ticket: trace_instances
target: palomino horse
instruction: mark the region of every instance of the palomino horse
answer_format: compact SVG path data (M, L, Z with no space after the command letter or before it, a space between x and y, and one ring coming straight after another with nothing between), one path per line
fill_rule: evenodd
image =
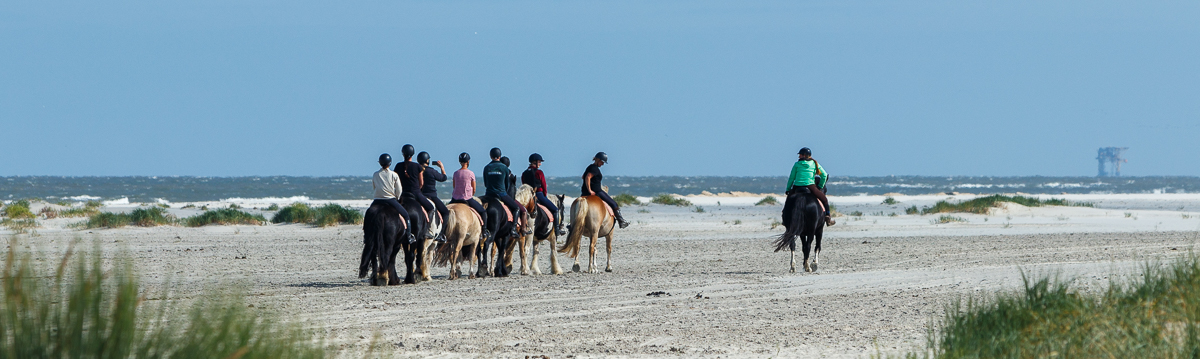
M410 265L409 271L406 275L405 284L417 283L415 275L419 275L421 281L431 281L430 272L431 248L435 243L434 239L440 233L442 224L440 218L436 211L428 214L412 195L404 194L401 199L402 206L409 212L409 225L415 238L415 243L411 243L405 246L406 256L406 264ZM416 262L416 268L411 267L412 260ZM413 259L409 260L410 252L412 252Z
M597 238L603 235L606 239L608 256L605 271L612 272L611 260L613 236L615 224L615 218L605 202L596 196L586 196L575 199L571 207L572 222L569 228L568 238L558 251L576 259L572 271L580 272L579 255L582 237L586 236L591 239L588 273L597 273L595 261Z
M564 195L554 195L558 209L558 213L548 213L549 209L539 205L532 187L527 185L522 185L518 190L515 199L529 211L532 221L533 232L521 237L520 244L521 275L529 275L532 267L532 273L538 275L542 274L538 265L538 245L544 241L549 242L551 270L552 274L563 274L554 252L554 247L557 243L557 230L554 226L553 218L557 217L562 224ZM526 261L526 249L528 245L531 260Z
M365 213L363 222L364 238L364 248L360 263L359 278L365 278L369 269L371 273L370 285L400 285L395 265L396 256L400 250L408 244L408 228L396 209L389 205L374 202ZM406 249L406 259L411 273L412 260L407 258L409 253Z
M452 203L446 206L450 212L446 222L447 230L447 242L438 247L434 260L434 265L441 266L450 265L449 280L460 278L460 262L468 263L468 278L475 278L474 265L478 260L479 248L483 242L482 227L479 217L469 205L461 203Z
M824 218L819 200L806 188L800 188L794 193L789 196L789 201L793 203L792 208L784 210L785 215L789 215L784 218L785 232L778 237L774 243L776 247L775 252L788 248L791 252L790 264L792 273L796 273L796 263L795 256L796 244L795 237L801 237L803 253L803 267L806 272L812 272L817 269L824 223ZM810 248L815 240L816 244L812 262L809 262Z

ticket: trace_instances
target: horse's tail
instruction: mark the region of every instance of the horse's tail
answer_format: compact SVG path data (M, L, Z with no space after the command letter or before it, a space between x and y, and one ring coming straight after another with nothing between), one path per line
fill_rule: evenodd
M791 224L785 227L785 232L777 237L774 242L775 248L775 253L787 249L792 250L795 246L795 239L802 231L802 224L804 201L803 195L796 195L801 197L795 199L792 203L790 218L784 218Z
M586 221L587 208L586 201L582 196L573 202L571 210L571 222L568 228L569 232L567 238L558 251L561 253L567 253L569 257L573 258L577 257L580 251L580 244L582 236L584 221Z
M451 211L450 215L448 215L444 224L443 224L447 230L447 242L438 246L431 261L432 265L439 267L444 267L449 265L455 250L456 244L463 241L462 229L458 228L458 220L455 211Z
M363 222L364 236L364 252L360 260L360 265L359 278L365 278L369 270L369 266L375 259L376 254L379 245L382 241L383 232L376 220L377 211L372 211L368 210L367 215Z

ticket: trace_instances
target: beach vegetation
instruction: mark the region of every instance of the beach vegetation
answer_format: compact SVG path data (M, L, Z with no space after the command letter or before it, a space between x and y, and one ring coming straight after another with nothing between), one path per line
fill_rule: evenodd
M32 229L41 227L40 225L36 220L31 218L27 219L18 219L6 218L1 220L0 221L0 225L11 230L15 233L28 233Z
M639 199L635 196L626 193L622 193L615 196L613 196L613 200L620 206L622 207L630 205L642 205Z
M942 215L930 222L933 224L959 223L969 222L967 220L961 217L954 216L948 215Z
M661 194L656 196L651 199L651 203L666 205L685 207L693 204L686 199L681 197L677 197L672 195L666 194Z
M859 211L852 211L854 212L849 212L848 215L852 216L859 217L863 216L863 212Z
M644 208L639 208L637 211L637 213L650 213L650 211L648 209Z
M901 203L894 198L889 196L890 197L886 197L883 201L882 204L887 205L895 205Z
M72 218L77 217L88 217L99 212L99 208L103 206L101 202L97 201L88 201L81 206L68 208L58 211L57 215L60 217Z
M231 203L228 208L231 209L240 209L243 208L235 203Z
M920 213L920 209L918 209L915 205L905 209L905 214L909 214L910 215L915 214L919 214Z
M190 209L195 208L197 207L193 204L189 203L189 204L182 206L181 209Z
M207 211L199 215L186 218L182 220L183 224L189 227L198 227L211 224L224 225L262 225L268 223L267 219L259 214L253 214L235 209L219 209Z
M208 210L208 206L206 205L202 205L200 208L201 211L206 211Z
M1028 207L1055 206L1091 206L1091 203L1074 203L1061 199L1050 198L1045 200L1039 198L1023 196L1009 196L997 194L954 203L945 200L937 202L932 206L927 206L921 210L921 214L952 213L963 213L986 214L993 208L999 207L1004 203L1013 203Z
M321 207L313 208L300 202L282 208L272 217L271 223L295 223L310 224L322 227L343 224L362 224L363 214L355 210L336 204L328 204Z
M58 217L59 211L55 210L52 206L45 206L40 210L38 214L44 218L49 219L53 219Z
M742 223L743 222L739 219L740 220L736 220L732 223L735 225L741 225Z
M101 212L91 215L86 223L85 228L118 228L132 225L146 227L177 224L178 220L172 215L168 214L165 210L160 207L136 208L129 213L123 213Z
M171 208L169 204L165 203L158 203L157 206L161 208L167 209Z
M31 219L37 217L30 209L31 204L29 200L17 200L5 206L0 210L0 214L11 219Z
M35 259L12 238L0 283L3 287L4 303L0 311L0 358L241 358L323 358L331 355L314 332L283 320L278 314L256 309L246 303L241 290L213 291L193 301L168 300L166 290L157 295L140 286L130 258L120 254L115 261L106 263L97 243L92 251L73 252L69 247L61 261L51 261L54 265L48 266Z
M776 197L772 196L767 196L755 203L756 206L769 205L778 205L779 203Z
M693 210L696 213L705 213L705 209L703 207L699 206L695 206Z
M267 211L278 211L280 207L276 204L272 203L269 207L266 208Z
M773 219L770 225L770 229L772 229L773 230L782 225L782 222L778 219Z
M906 358L1016 358L1020 357L1105 358L1172 358L1195 357L1200 351L1200 259L1194 254L1166 264L1146 264L1139 275L1124 283L1113 280L1105 291L1081 290L1071 287L1072 281L1046 277L1035 279L1023 274L1023 289L1013 292L1006 291L995 293L981 299L959 299L949 304L942 319L930 326L925 350L920 353L909 353Z

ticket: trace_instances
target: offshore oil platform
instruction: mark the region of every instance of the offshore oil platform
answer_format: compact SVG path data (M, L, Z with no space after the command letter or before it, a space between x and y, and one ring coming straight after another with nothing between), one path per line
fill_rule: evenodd
M1129 147L1103 147L1098 149L1098 155L1096 159L1098 160L1098 177L1120 177L1121 164L1128 162L1122 155Z

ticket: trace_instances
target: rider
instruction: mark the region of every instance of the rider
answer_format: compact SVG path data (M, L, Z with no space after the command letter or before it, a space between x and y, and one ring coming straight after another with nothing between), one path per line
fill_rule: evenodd
M510 171L506 181L507 190L508 196L515 198L516 196L516 176L511 173L511 163L510 159L506 156L502 156L499 161L505 165Z
M599 168L606 164L608 160L607 154L603 152L599 152L593 157L594 163L587 167L583 176L583 184L581 188L582 191L581 196L597 196L611 207L618 222L620 228L626 228L630 223L623 218L618 204L603 190L601 183L603 176Z
M408 213L398 201L402 187L398 175L387 168L391 165L392 160L389 154L385 153L380 155L378 162L382 168L374 173L372 183L374 192L372 206L378 203L382 203L394 207L399 213L401 219L407 221L408 217ZM408 237L411 243L414 239L410 232Z
M432 202L444 221L449 215L449 211L437 194L437 182L445 182L447 178L443 164L439 161L432 161L432 164L437 166L440 171L434 171L428 170L430 163L430 155L426 152L422 151L417 156L417 162L422 166L423 174L423 185L420 191L424 196ZM440 236L445 237L447 227L443 221Z
M547 208L553 214L558 214L558 208L547 198L547 185L544 174L540 169L543 159L540 154L535 153L530 155L529 160L530 165L523 173L521 177L521 182L532 187L536 196L538 203ZM561 215L555 217L553 225L558 236L565 235L567 232L560 227Z
M421 192L424 180L423 176L424 168L419 164L412 161L412 157L415 153L415 149L410 143L403 146L402 151L405 161L400 163L395 166L395 170L399 175L403 188L402 193L412 196L424 209L428 213L432 213L436 212L436 208L433 203L426 198ZM439 234L435 240L439 242L445 242L445 235Z
M459 155L459 161L462 167L453 174L453 184L452 199L449 203L461 203L466 204L476 211L484 223L487 224L487 213L479 202L474 199L474 195L476 192L476 185L475 174L469 169L470 157L468 153L464 152ZM490 234L484 225L484 239L489 238Z
M519 205L508 193L508 179L512 174L508 167L500 161L503 152L498 148L494 148L490 150L491 162L485 166L483 176L485 184L485 196L495 198L501 201L517 218L521 218L526 212L524 207ZM517 228L513 225L513 234L517 234Z
M783 209L788 212L792 207L793 201L791 194L795 193L796 189L802 187L808 188L821 202L825 207L824 217L827 225L831 226L837 223L831 218L828 200L821 188L825 185L828 175L824 169L816 160L811 157L811 150L805 146L798 153L798 160L793 167L787 183L787 192L788 196ZM784 213L784 220L790 218L789 213Z

